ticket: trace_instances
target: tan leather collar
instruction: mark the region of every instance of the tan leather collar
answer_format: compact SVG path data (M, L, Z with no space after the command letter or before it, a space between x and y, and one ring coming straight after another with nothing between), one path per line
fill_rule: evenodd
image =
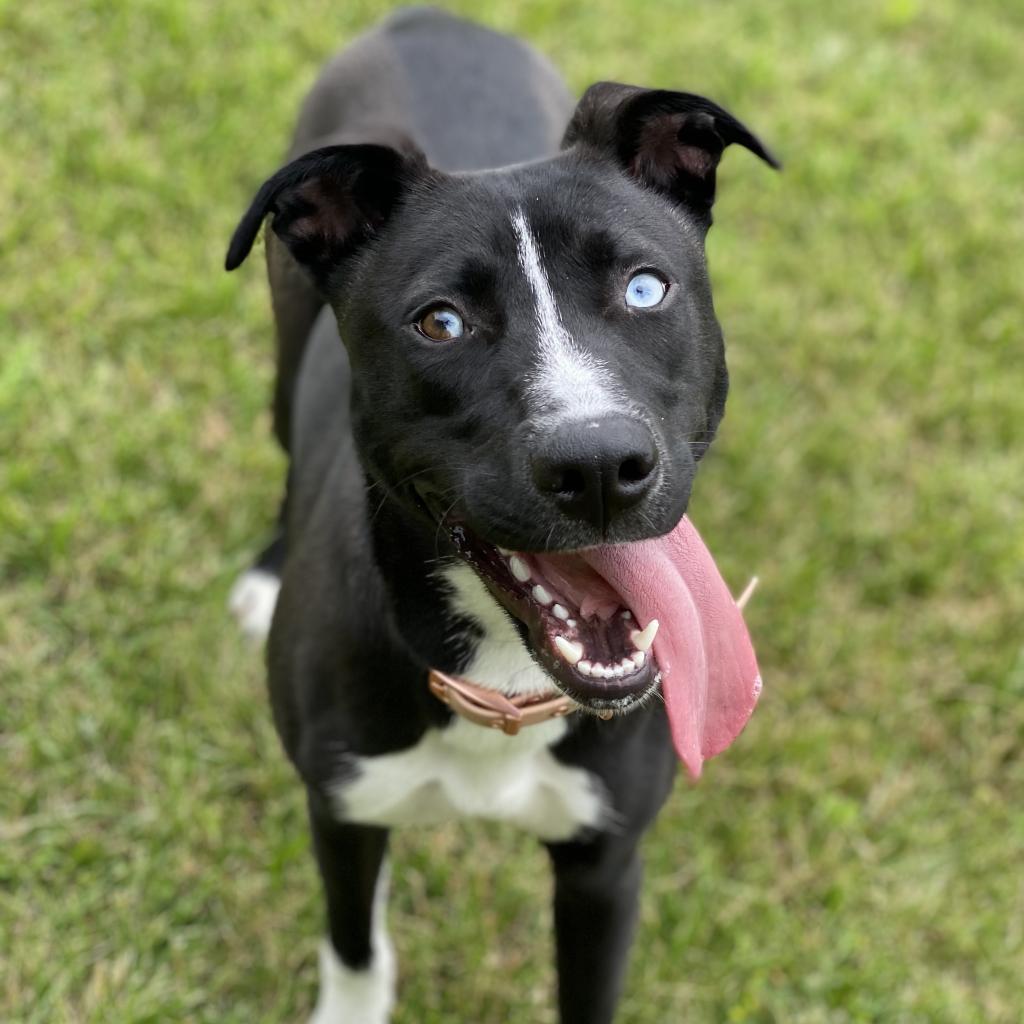
M579 705L566 696L542 697L523 695L509 697L431 668L428 677L430 691L455 712L475 724L502 730L506 735L514 736L524 727L567 715L575 711Z

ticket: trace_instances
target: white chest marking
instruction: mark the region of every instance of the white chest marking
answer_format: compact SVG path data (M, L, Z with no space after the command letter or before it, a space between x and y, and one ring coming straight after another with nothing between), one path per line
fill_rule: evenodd
M552 289L542 261L540 249L521 208L517 207L511 217L517 243L518 261L529 283L535 301L539 362L529 379L528 396L540 416L571 420L593 418L621 412L626 403L619 395L613 374L603 362L582 349L567 331L559 314Z
M339 786L333 794L339 818L384 826L431 825L462 818L479 818L512 823L548 841L567 840L583 827L600 827L604 818L604 802L596 779L584 770L563 765L546 748L566 730L565 720L553 720L527 728L514 738L457 718L446 730L429 730L416 746L402 752L362 759L358 763L359 774L353 781Z
M462 818L478 818L510 822L548 841L566 840L584 827L599 827L608 823L609 813L599 781L587 771L560 763L549 750L568 730L565 719L555 719L525 728L514 738L456 717L446 729L428 731L416 746L397 753L359 759L355 779L341 781L331 792L339 818L384 826L431 825ZM508 693L542 693L554 690L548 676L533 662L505 612L499 607L470 567L459 562L442 571L452 590L450 602L455 611L472 617L484 635L465 674L472 681Z

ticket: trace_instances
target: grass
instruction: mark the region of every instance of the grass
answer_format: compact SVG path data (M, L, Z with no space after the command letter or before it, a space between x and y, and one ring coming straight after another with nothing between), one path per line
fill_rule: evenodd
M622 1023L1018 1022L1024 1014L1024 645L1024 415L1020 315L1024 158L1019 122L1024 10L1008 0L877 0L838 6L779 0L624 5L602 0L479 1L454 6L529 37L558 61L576 88L603 77L704 91L745 117L787 160L779 178L740 151L726 156L710 257L734 375L730 413L691 510L733 584L757 570L764 582L748 613L767 683L761 706L741 740L692 788L682 780L646 846L649 879ZM111 2L0 4L0 127L3 131L0 310L0 1019L28 1022L299 1021L312 1005L320 905L297 784L279 751L265 702L260 658L234 631L224 611L227 589L271 519L282 466L269 437L270 329L266 286L256 265L231 278L219 271L226 240L253 188L280 158L298 102L324 57L383 11L375 3ZM391 918L401 963L399 1022L554 1022L544 861L531 842L511 831L477 825L398 835Z

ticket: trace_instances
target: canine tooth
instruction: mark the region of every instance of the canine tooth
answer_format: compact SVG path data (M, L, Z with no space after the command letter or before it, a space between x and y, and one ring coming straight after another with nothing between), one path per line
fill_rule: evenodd
M632 664L638 669L643 667L646 659L646 654L642 651L636 651L631 657Z
M580 660L576 666L577 670L584 675L591 675L592 671L592 665L590 661L586 660Z
M509 560L509 566L513 576L520 582L526 582L532 577L529 569L525 562L517 556L513 555Z
M573 642L558 634L554 639L555 646L564 659L571 664L575 665L581 660L583 652L583 645L580 643Z
M551 594L542 586L536 584L532 591L533 598L542 605L549 605L553 599Z
M630 639L636 649L645 652L649 650L657 633L659 626L659 621L653 618L648 624L643 631L632 631L630 635Z
M554 615L559 619L564 621L569 618L569 614L566 608L561 605L556 603L552 610Z

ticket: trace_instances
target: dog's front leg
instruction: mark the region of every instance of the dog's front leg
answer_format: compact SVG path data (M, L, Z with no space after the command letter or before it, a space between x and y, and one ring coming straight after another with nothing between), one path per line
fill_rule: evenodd
M309 801L314 848L324 887L327 909L327 934L320 947L320 994L309 1024L387 1024L394 1001L395 957L385 926L388 876L385 858L388 834L386 829L336 822L315 795Z
M560 1024L612 1024L623 981L636 918L642 868L634 836L599 834L590 841L548 844L555 874L554 904Z

